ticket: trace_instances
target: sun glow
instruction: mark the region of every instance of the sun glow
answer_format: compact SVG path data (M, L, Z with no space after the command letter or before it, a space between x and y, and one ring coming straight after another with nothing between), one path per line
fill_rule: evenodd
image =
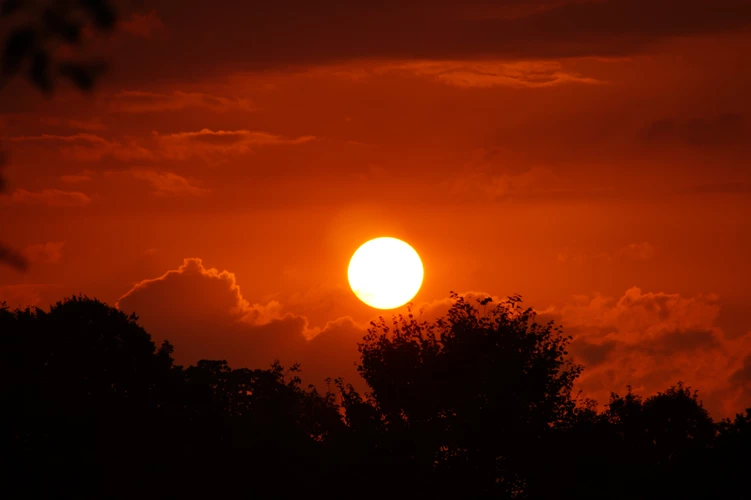
M392 309L406 304L417 294L422 284L424 273L422 262L416 251L407 243L398 239L389 237L382 237L371 240L360 246L351 258L348 270L348 277L351 288L357 297L366 304L377 309Z

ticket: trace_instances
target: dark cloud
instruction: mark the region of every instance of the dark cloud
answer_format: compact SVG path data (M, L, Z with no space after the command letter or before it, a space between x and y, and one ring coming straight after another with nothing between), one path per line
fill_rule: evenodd
M644 130L644 138L650 145L687 145L697 147L714 147L741 144L751 139L748 121L745 116L733 113L727 113L714 116L685 119L673 118L664 119L653 122Z
M572 342L572 350L576 352L584 365L588 367L595 366L604 362L615 349L618 344L614 341L604 341L603 343L599 344L592 343L585 340L576 340ZM568 333L572 333L570 329Z
M732 338L718 326L719 306L718 297L711 295L698 295L693 297L664 293L648 293L632 287L621 297L614 299L597 295L593 297L580 297L566 305L541 312L541 319L554 319L564 325L564 331L574 336L570 351L574 357L586 366L578 385L586 394L602 403L607 402L611 391L623 393L629 384L640 394L653 394L680 380L699 390L701 396L712 413L725 416L744 409L749 400L728 384L728 380L741 368L743 357L751 353L751 334Z
M698 194L711 195L715 194L732 195L746 195L751 194L751 181L728 181L726 182L719 182L705 183L693 186L686 189L686 194Z
M130 54L128 62L121 61L118 79L132 77L147 65L149 74L160 79L181 78L188 74L200 77L211 66L212 73L314 64L360 58L411 59L550 59L579 56L620 56L632 54L665 37L725 32L746 27L751 19L751 4L744 0L659 0L566 1L557 3L532 1L522 2L531 8L519 10L515 15L458 1L424 2L420 1L350 2L339 0L324 2L283 1L277 2L186 2L174 0L158 0L152 5L171 35L162 42L132 38L122 47ZM497 7L511 6L507 1Z
M166 93L139 91L121 91L113 95L108 105L112 111L126 113L144 113L182 110L188 108L201 108L219 112L232 111L254 111L255 107L250 99L244 98L235 99L196 92L173 91Z
M350 382L358 383L354 362L358 359L356 344L364 334L364 330L349 318L340 318L319 328L311 328L306 317L286 312L280 302L272 301L265 304L251 304L243 296L233 273L205 268L201 259L191 258L184 261L183 265L156 278L145 280L137 284L118 301L117 307L128 313L136 312L142 325L159 341L166 338L175 345L175 357L179 363L192 364L201 359L226 359L232 366L265 367L277 358L287 367L298 361L303 369L303 381L321 386L325 378L343 376Z
M575 359L587 367L577 386L588 396L606 403L611 391L623 392L628 384L642 394L653 394L681 380L700 390L703 400L715 415L728 415L743 408L748 402L738 390L745 380L744 356L751 356L751 334L731 339L716 324L719 311L717 296L684 297L678 294L647 293L633 287L620 298L580 297L560 307L538 311L538 322L556 320L574 339L569 349ZM176 346L176 357L180 363L192 363L202 358L226 359L235 366L265 366L277 357L285 364L302 363L305 381L320 384L326 377L342 375L361 385L354 366L359 357L355 344L362 339L364 328L347 316L328 322L322 327L311 328L306 317L288 312L282 303L251 304L243 297L232 273L205 268L200 259L186 259L182 266L155 279L142 281L120 299L118 306L126 312L136 311L143 325L158 339L169 338ZM453 301L447 298L415 305L414 312L421 320L432 321L445 315ZM461 294L473 304L491 295L479 292ZM323 306L322 291L318 290L309 296ZM503 299L492 296L487 309ZM296 300L298 307L305 296L298 296Z

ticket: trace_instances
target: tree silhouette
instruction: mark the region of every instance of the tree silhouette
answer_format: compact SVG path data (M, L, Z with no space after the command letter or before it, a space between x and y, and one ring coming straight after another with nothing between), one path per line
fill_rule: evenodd
M601 413L593 401L571 397L571 387L581 369L566 354L567 337L553 324L540 325L515 296L486 312L456 295L447 317L430 323L398 315L390 327L384 320L374 323L361 344L361 371L372 391L363 395L341 379L330 380L336 392L301 388L297 365L286 370L277 362L267 369L231 368L224 360L203 360L186 368L174 364L172 345L165 341L158 349L135 315L128 316L96 300L78 296L57 303L48 310L0 308L0 447L3 451L0 478L4 498L299 498L303 496L380 499L388 496L425 498L610 499L748 499L746 477L751 461L751 410L715 424L694 391L681 383L645 399L629 390L625 396L613 395Z
M326 451L326 437L343 431L344 424L330 394L301 389L296 367L287 372L277 363L267 370L232 369L222 360L204 360L186 369L173 365L171 344L165 343L158 349L133 315L129 316L98 301L75 296L53 306L48 313L38 309L14 310L0 308L0 395L4 410L0 419L0 445L4 451L3 484L26 489L24 494L36 497L113 498L163 498L175 495L209 497L240 492L265 496L281 487L275 479L286 469L300 470L283 485L290 494L314 490L317 468L337 456ZM180 482L170 480L179 475Z
M483 314L477 307L456 294L452 294L454 302L446 317L431 324L418 321L410 311L408 316L395 318L390 328L383 319L373 325L360 347L363 362L358 369L371 388L374 400L389 426L395 429L406 429L412 439L414 459L427 471L436 467L440 472L441 490L462 494L471 485L472 496L511 496L522 490L551 429L566 420L575 407L570 389L582 369L568 358L566 348L568 340L554 324L536 324L534 311L522 308L520 297L512 297Z

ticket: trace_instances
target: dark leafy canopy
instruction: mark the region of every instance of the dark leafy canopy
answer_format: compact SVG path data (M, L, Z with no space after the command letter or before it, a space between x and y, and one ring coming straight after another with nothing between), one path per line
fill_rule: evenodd
M0 74L2 84L23 71L35 86L48 93L53 90L55 76L61 76L70 80L78 87L84 90L91 90L96 77L104 71L104 64L98 61L56 61L53 56L60 45L81 45L84 27L90 26L101 32L111 31L115 27L116 13L110 0L59 0L43 2L35 2L24 0L3 0L0 4L0 20L6 25L14 23L3 44Z
M415 452L428 468L435 464L442 469L443 491L452 489L458 494L465 489L468 478L482 493L510 495L522 486L526 468L535 466L536 456L552 428L568 419L575 406L571 394L573 384L582 368L567 358L566 345L570 339L552 324L536 324L534 311L522 308L520 297L512 297L482 313L475 305L454 294L455 301L446 318L430 323L418 321L413 314L395 319L391 328L383 319L373 326L360 349L362 356L360 372L372 389L375 402L389 425L416 435ZM489 298L479 304L486 310Z
M4 410L0 417L0 446L3 450L3 486L16 485L25 498L171 498L180 496L211 498L218 494L267 494L281 486L277 479L291 468L297 472L286 480L285 491L293 493L317 489L314 477L326 463L325 440L346 430L330 394L323 397L313 390L301 390L295 367L286 373L277 363L267 370L230 369L224 361L203 361L186 369L173 365L172 346L166 342L158 349L133 317L88 298L76 297L54 305L50 311L0 309L0 394Z
M571 387L581 369L566 356L567 338L552 324L539 325L516 297L488 309L488 300L475 306L457 296L447 317L428 324L411 316L395 318L392 326L376 322L362 343L361 371L372 390L365 398L339 378L325 394L301 387L297 365L286 370L276 362L269 369L232 369L222 360L203 360L187 368L174 365L170 343L158 347L132 317L95 300L76 296L52 306L48 312L37 309L13 310L0 306L0 447L3 451L0 478L4 498L298 498L311 495L332 498L396 498L643 499L746 499L751 452L751 409L733 419L714 423L693 391L681 383L645 400L630 391L624 396L614 395L600 414L591 401L572 399Z

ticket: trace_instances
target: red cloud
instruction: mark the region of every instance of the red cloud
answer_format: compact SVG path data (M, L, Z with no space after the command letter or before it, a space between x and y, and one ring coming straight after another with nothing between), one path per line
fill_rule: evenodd
M200 196L210 193L210 189L201 188L194 185L186 178L171 172L162 172L151 170L137 169L133 169L128 172L135 178L146 181L153 187L153 193L159 196L173 196L177 195Z
M586 365L577 387L586 395L606 404L611 392L624 392L628 384L643 395L651 395L681 380L698 390L707 407L717 417L727 416L748 406L751 387L751 332L739 338L729 338L717 325L719 305L716 295L685 297L678 294L647 293L633 287L618 299L582 296L565 305L538 312L538 321L556 320L573 339L570 350L576 361ZM288 364L302 362L306 381L320 383L325 377L343 375L349 380L363 385L353 366L360 357L355 346L366 330L348 317L330 321L319 328L311 329L306 317L285 311L285 305L275 301L252 305L243 297L232 273L205 268L200 259L186 259L183 266L158 278L141 282L119 300L118 306L126 312L137 311L145 327L159 339L167 337L176 345L176 355L181 363L191 363L203 358L226 359L236 366L264 366L276 357ZM448 298L414 306L414 311L422 320L433 321L447 312L453 301ZM321 290L290 297L292 308L301 313L306 310L301 304L310 298L321 312L331 309L330 301L323 297L327 290ZM473 302L490 296L486 293L470 292L462 295ZM331 289L334 297L341 296L341 290ZM492 296L494 304L503 299Z
M154 279L145 280L137 284L117 302L116 307L128 313L136 312L142 324L158 341L167 337L175 346L175 355L178 362L186 364L194 363L200 359L226 359L232 366L263 367L278 359L288 366L296 362L302 363L304 381L319 384L327 377L345 376L348 381L357 383L354 363L357 358L356 342L361 339L365 331L348 318L342 318L328 323L321 328L310 329L306 317L284 312L281 304L275 301L264 304L251 304L242 295L233 273L205 268L200 258L185 259L182 266Z
M78 175L64 175L60 177L60 181L70 184L74 184L86 182L91 181L92 179L91 175L82 174Z
M751 404L751 332L737 338L730 338L716 325L721 305L715 295L684 297L678 294L646 293L637 288L630 288L621 298L613 299L597 295L593 297L579 296L567 304L538 311L538 322L556 321L573 340L569 349L576 362L583 364L585 369L578 382L578 390L602 404L608 403L611 392L625 393L628 384L638 393L647 396L662 391L681 380L696 389L713 416L718 418L741 412ZM433 321L446 313L453 301L447 298L416 306L414 311L425 321ZM490 297L493 301L488 308L503 299L480 292L468 292L460 295L472 303Z
M30 245L24 249L23 254L30 262L39 262L54 263L59 261L62 257L62 249L66 242L62 241L60 242L50 242L42 244Z
M744 0L663 0L651 2L628 0L513 2L524 7L499 5L511 2L473 2L482 6L467 6L468 2L442 1L427 10L423 1L401 0L378 3L379 9L366 2L267 2L260 6L253 2L239 2L231 9L214 9L208 17L202 3L181 2L163 6L159 13L169 20L173 36L169 44L151 44L148 51L129 59L127 69L153 67L163 74L164 62L169 61L172 78L198 77L218 68L229 73L361 59L397 60L476 60L482 58L510 61L533 61L581 57L601 57L624 56L641 53L668 38L731 32L745 27L751 18L751 6ZM461 81L482 81L482 75L475 71ZM207 39L223 50L208 50ZM398 32L398 36L383 35Z
M436 61L427 60L395 64L378 68L376 72L387 72L398 71L432 78L437 81L449 85L465 88L487 88L501 86L519 88L539 88L550 87L568 83L591 84L601 84L605 82L589 77L579 75L571 71L565 70L562 63L557 61L525 61L515 62L493 61Z
M118 23L118 26L121 31L137 37L148 38L154 33L160 32L164 32L166 29L164 24L157 14L155 9L146 14L133 13L131 17Z
M89 204L92 200L89 196L81 192L75 191L65 191L57 189L46 189L34 192L18 188L9 195L3 196L6 204L41 204L54 207L65 207L84 206Z
M570 263L581 266L587 262L601 262L612 263L625 260L636 261L645 261L654 258L656 251L655 247L648 242L643 242L639 243L632 243L611 252L602 252L591 256L581 252L571 252L567 249L562 250L557 256L557 260L562 263Z
M154 133L164 156L171 159L185 159L195 156L201 157L208 162L214 161L217 155L221 156L243 154L256 147L275 145L293 145L305 143L314 140L314 136L303 136L295 138L288 138L259 131L239 130L230 131L203 129L196 132L183 132L172 134L161 135Z
M749 406L748 389L744 396L742 383L732 381L733 374L740 373L736 379L750 381L742 376L744 357L751 355L751 332L739 338L730 338L716 325L720 308L716 295L685 297L678 294L646 293L637 288L630 288L621 298L613 299L597 295L593 297L579 296L574 302L559 308L552 308L541 313L541 320L552 318L562 322L565 331L574 337L570 350L577 360L586 366L578 384L583 393L603 403L607 402L611 391L623 393L630 384L638 394L652 394L680 380L697 389L710 411L717 416L726 416Z
M44 134L36 136L20 136L12 137L10 141L19 142L62 143L68 145L60 147L59 151L66 157L79 161L88 161L97 162L106 157L112 157L120 161L149 160L154 158L154 153L130 139L124 142L109 140L97 135L88 133L79 133L71 135L64 135Z
M249 99L236 99L195 92L174 91L170 93L162 93L138 91L123 91L114 95L109 105L112 111L128 113L140 113L170 111L176 111L193 107L209 109L215 111L253 111L257 109Z

